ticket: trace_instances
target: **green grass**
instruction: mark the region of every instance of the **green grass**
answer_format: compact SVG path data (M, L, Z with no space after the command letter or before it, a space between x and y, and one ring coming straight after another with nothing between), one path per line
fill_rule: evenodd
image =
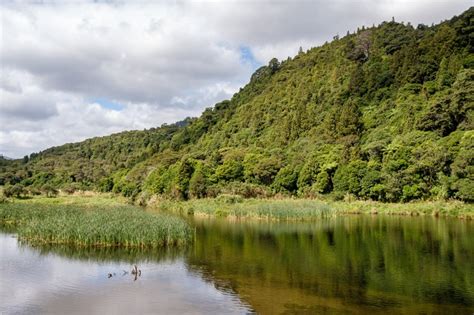
M456 201L444 202L431 202L427 201L408 203L384 203L368 201L328 201L304 199L285 199L281 200L263 199L251 199L241 200L228 198L230 199L204 199L182 202L160 201L151 206L160 210L183 214L191 214L197 216L224 217L232 219L238 218L272 220L291 220L302 221L353 214L366 214L375 215L379 214L396 215L454 217L462 219L474 219L474 205Z
M151 214L138 207L122 204L109 199L109 204L105 198L70 198L58 199L43 198L0 204L0 221L1 225L15 226L20 239L36 244L66 244L78 246L102 246L155 248L167 246L180 246L192 242L192 230L187 222L181 218L165 214Z

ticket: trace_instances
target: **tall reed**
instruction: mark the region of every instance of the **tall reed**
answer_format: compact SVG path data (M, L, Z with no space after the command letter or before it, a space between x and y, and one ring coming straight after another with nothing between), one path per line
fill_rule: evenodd
M68 244L80 246L110 246L133 247L149 247L154 248L166 246L179 246L184 245L192 241L192 231L188 223L184 220L175 216L164 214L151 214L137 207L125 205L87 207L79 205L19 203L0 204L0 224L16 226L19 238L37 244Z

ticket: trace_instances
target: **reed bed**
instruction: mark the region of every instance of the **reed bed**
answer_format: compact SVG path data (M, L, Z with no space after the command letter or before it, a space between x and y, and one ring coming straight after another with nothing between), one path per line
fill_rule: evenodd
M101 206L91 207L74 204L39 204L30 203L12 203L0 205L0 222L4 225L16 226L19 238L35 244L66 244L78 246L97 246L155 248L170 246L181 246L191 242L193 233L188 223L181 218L166 214L152 214L144 211L140 208L127 205Z
M220 217L233 218L287 221L305 221L320 218L331 217L337 215L337 210L331 208L327 203L310 200L298 200L296 203L295 200L274 200L248 199L240 202L232 203L215 199L202 199L183 202L178 202L162 201L155 205L156 208L162 211L199 216Z
M385 203L370 201L331 201L304 199L250 199L222 198L220 199L202 199L183 202L159 201L151 207L170 212L197 216L224 217L231 219L252 219L286 221L306 221L343 215L361 214L378 215L376 214L395 215L450 217L470 220L474 219L474 205L455 201L427 201L408 203Z

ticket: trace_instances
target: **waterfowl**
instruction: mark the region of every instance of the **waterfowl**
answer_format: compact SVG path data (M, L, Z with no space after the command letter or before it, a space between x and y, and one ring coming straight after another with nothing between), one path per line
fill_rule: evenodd
M137 268L137 266L135 265L131 272L132 275L136 275L141 276L141 270Z

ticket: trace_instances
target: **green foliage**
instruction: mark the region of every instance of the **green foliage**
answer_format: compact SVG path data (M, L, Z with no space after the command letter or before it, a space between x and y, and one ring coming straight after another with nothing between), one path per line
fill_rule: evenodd
M181 122L147 130L125 132L52 148L19 160L0 159L0 185L6 185L6 193L16 183L36 190L47 184L57 189L71 187L82 190L110 191L134 199L139 196L158 194L165 198L181 199L215 197L221 194L231 194L246 197L264 197L278 193L312 197L327 194L342 198L348 194L357 198L396 202L423 199L453 198L473 202L472 187L474 179L472 133L474 126L474 57L472 46L472 23L474 7L459 16L431 27L421 25L417 28L393 21L362 30L280 62L275 58L254 72L248 84L231 98L205 110L199 118L188 118Z
M463 178L456 181L453 186L454 190L456 191L455 196L460 199L472 202L474 201L474 180L469 178Z
M257 199L243 199L239 196L233 195L223 195L213 199L197 199L181 202L159 202L156 206L160 209L181 214L188 213L198 216L222 216L234 218L255 218L269 220L282 220L286 221L297 220L318 220L322 218L333 217L350 214L384 214L435 216L445 216L469 219L474 219L474 205L456 201L418 202L414 201L406 204L396 203L385 203L370 201L349 200L345 201L331 201L304 199L267 199L263 200Z
M21 239L37 244L64 244L78 246L103 246L126 247L150 247L155 248L165 246L174 246L187 244L192 240L192 234L189 225L182 219L168 215L147 213L139 208L121 205L97 205L92 208L88 205L70 204L27 203L7 203L0 205L0 225L15 225L18 229L18 234Z
M282 164L278 157L272 156L267 157L261 154L247 154L245 157L243 165L244 165L244 177L246 181L256 183L256 184L271 185Z
M238 181L242 179L243 177L243 171L244 169L241 161L237 160L229 159L225 161L224 162L224 163L216 168L215 175L217 181Z
M174 198L179 199L187 199L189 192L189 182L192 175L194 171L193 161L189 160L190 159L185 159L177 164L176 167L177 167L176 172L174 178L172 182L172 186L171 191Z
M362 196L361 192L362 188L361 182L366 175L367 169L367 162L359 160L355 160L346 165L341 165L335 173L334 178L334 190L341 192L348 192L357 196Z
M272 187L278 192L295 192L297 189L298 172L294 168L293 166L286 166L281 168L275 177Z
M112 178L109 177L105 177L107 178L104 178L99 182L98 189L101 192L111 192L114 186L114 182Z
M12 186L8 186L4 187L3 192L3 194L6 198L13 197L19 198L27 194L28 192L22 184L16 184Z
M324 170L317 175L315 183L313 184L315 191L322 194L326 193L329 193L332 189L332 182L330 174L328 171Z
M195 168L189 182L189 193L190 197L195 198L201 198L206 197L207 193L207 188L209 184L208 176L208 172L206 168L202 163L198 163Z
M48 197L56 197L58 195L59 191L49 184L46 184L41 187L41 191Z

